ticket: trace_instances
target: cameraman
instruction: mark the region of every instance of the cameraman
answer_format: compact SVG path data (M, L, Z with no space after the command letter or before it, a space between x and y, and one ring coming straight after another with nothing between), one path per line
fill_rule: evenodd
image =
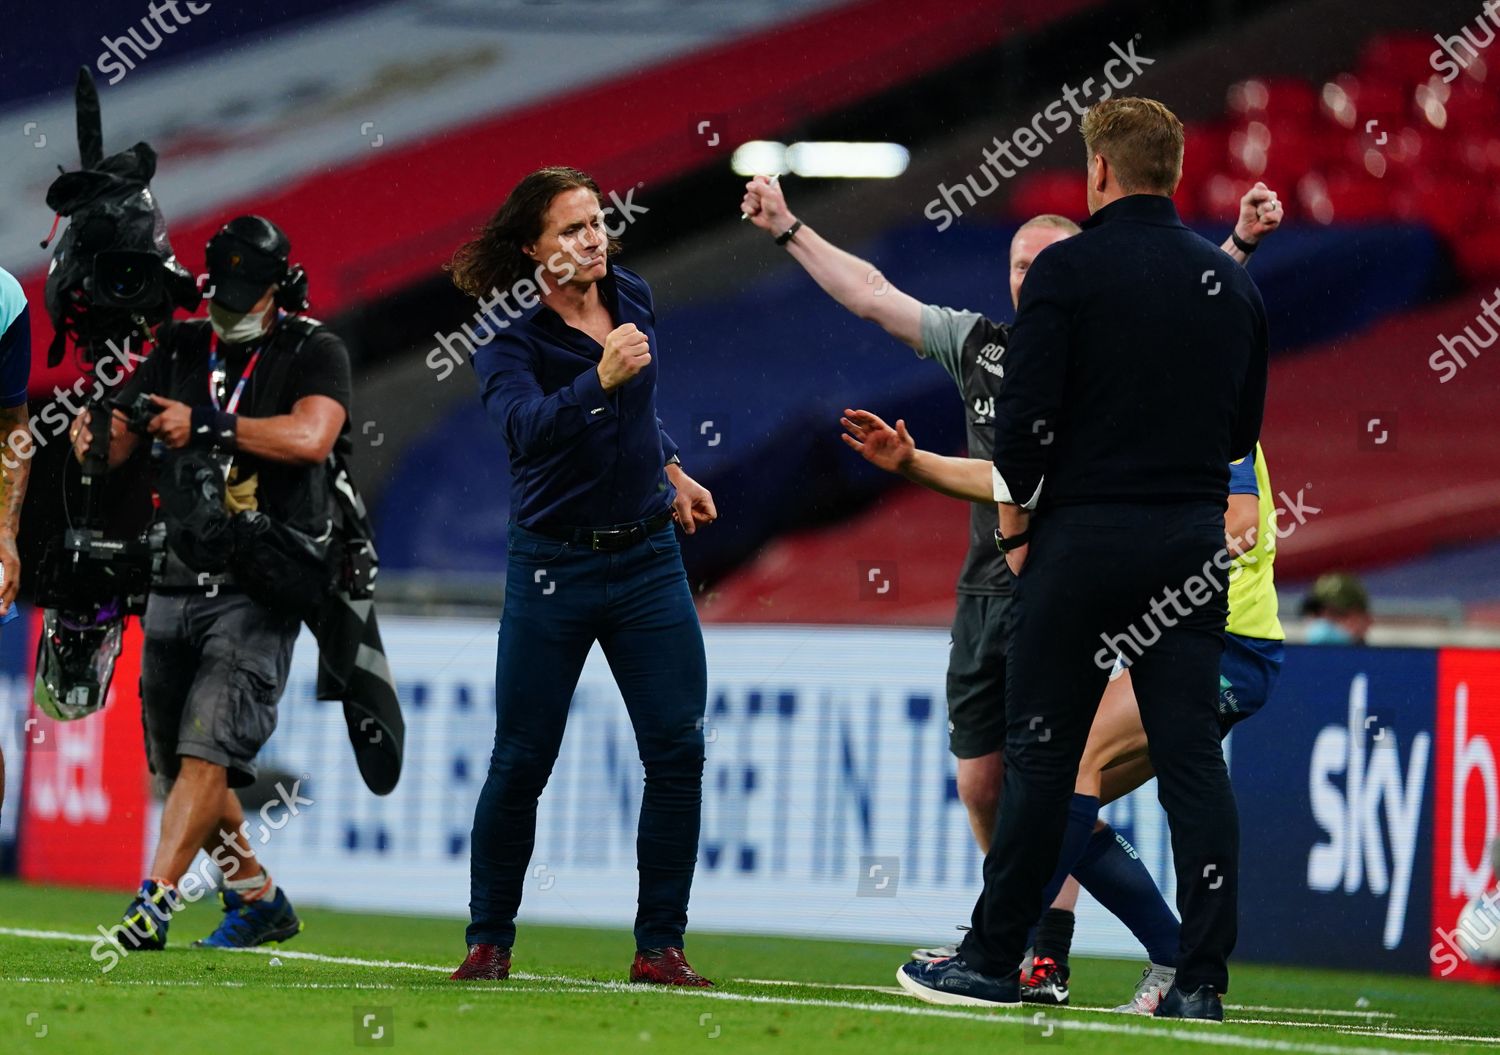
M347 351L338 336L296 313L305 309L306 277L290 260L288 238L277 226L258 216L241 216L224 225L207 246L210 318L165 323L158 331L156 348L126 385L113 413L109 465L116 468L139 447L138 427L153 440L156 483L167 548L143 618L142 708L149 768L167 794L154 864L115 934L126 949L163 949L171 913L183 902L175 885L202 848L225 873L222 923L200 946L238 948L285 940L300 932L301 923L286 897L263 869L245 837L243 809L233 789L253 783L256 755L272 733L302 612L287 603L299 576L317 586L319 572L253 548L265 539L299 538L314 552L329 539L335 506L325 464L337 444L346 449L351 383ZM74 443L80 458L88 440L85 414L75 428Z

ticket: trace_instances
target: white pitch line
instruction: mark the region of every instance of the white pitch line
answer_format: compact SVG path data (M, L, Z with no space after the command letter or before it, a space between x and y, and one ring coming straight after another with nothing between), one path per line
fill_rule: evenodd
M214 981L184 979L162 980L138 979L120 979L103 982L106 986L128 986L156 988L244 988L294 990L394 990L411 991L405 988L386 983L323 983L267 981L257 980L253 982L224 980ZM102 984L91 979L75 979L22 976L0 980L4 983L57 985L62 984Z
M967 1012L928 1006L768 996L712 990L643 986L621 982L516 973L511 977L524 981L542 981L547 985L522 988L464 986L460 992L496 994L550 991L585 994L609 991L770 1005L824 1008L1019 1025L1038 1025L1040 1013ZM1352 1051L1367 1055L1410 1055L1390 1050L1260 1038L1227 1032L1232 1026L1196 1029L1177 1026L1151 1026L1106 1022L1080 1018L1055 1019L1059 1030L1148 1037L1214 1046L1313 1055L1346 1055ZM451 973L447 966L400 961L369 959L284 950L278 947L227 951L341 965ZM92 943L100 940L100 935L0 927L0 935L38 939ZM1298 1022L1260 1021L1255 1023L1295 1029L1310 1024ZM1395 1035L1389 1039L1415 1040L1424 1038ZM98 984L97 980L76 980L81 984Z
M1332 1022L1301 1019L1267 1019L1234 1017L1231 1021L1231 1025L1266 1025L1287 1028L1335 1029L1344 1034L1383 1039L1444 1042L1467 1041L1490 1045L1500 1045L1500 1037L1491 1035L1467 1036L1447 1033L1440 1030L1398 1026L1387 1023L1376 1024L1367 1020L1361 1023ZM1132 1014L1109 1007L1068 1004L1066 1010L1117 1015ZM1266 1011L1278 1011L1293 1015L1314 1016L1339 1013L1295 1008L1265 1008ZM1360 1015L1376 1014L1389 1018L1395 1018L1394 1013L1345 1012ZM1235 1005L1225 1005L1226 1010L1233 1010Z
M1447 1042L1460 1041L1500 1046L1500 1038L1493 1035L1463 1035L1450 1033L1434 1028L1381 1025L1361 1025L1326 1022L1301 1022L1289 1023L1284 1020L1274 1019L1237 1018L1232 1021L1236 1024L1283 1026L1316 1029L1334 1029L1343 1034L1402 1040Z
M818 988L845 991L865 991L900 995L906 992L897 986L883 986L863 984L833 983L813 983L785 980L749 978L732 978L728 980L737 983L771 986Z
M0 935L47 940L59 940L89 942L93 942L102 936L96 933L87 935L58 931L18 928L0 927Z
M1283 1014L1316 1017L1346 1017L1368 1019L1397 1017L1393 1012L1281 1007L1254 1005L1237 1005L1225 1004L1225 1010ZM861 984L804 982L787 980L752 978L731 978L732 982L757 985L825 989L844 991L864 991L897 995L904 995L905 991L898 987ZM1077 1005L1069 1004L1069 1010L1118 1014L1114 1007Z
M1342 1009L1316 1009L1292 1008L1273 1006L1225 1004L1225 1010L1271 1013L1313 1014L1334 1017L1391 1018L1398 1017L1392 1012L1352 1010Z
M293 991L394 991L402 987L378 983L335 983L281 982L273 980L235 981L120 979L102 984L148 988L248 988ZM568 995L594 995L614 991L642 992L640 987L621 982L572 979L561 976L516 975L517 980L562 984L529 985L524 989L480 989L467 991L499 995L506 993L538 993ZM1427 1040L1446 1042L1497 1042L1495 1037L1432 1034L1428 1031L1407 1031L1389 1032L1354 1027L1347 1030L1350 1034L1382 1039ZM1037 1023L1037 1019L1004 1015L958 1012L945 1015L986 1022ZM778 1002L804 1006L814 1003L806 1000L786 1001L743 994L702 993L697 995L713 999L742 999L757 1003ZM80 979L22 976L5 980L17 984L80 984ZM936 1013L929 1009L865 1005L902 1013ZM1240 1020L1244 1024L1261 1024L1285 1027L1287 1023L1263 1020ZM860 1006L836 1001L818 1001L815 1006L850 1007ZM1064 1030L1074 1027L1069 1020L1057 1019L1057 1029ZM1136 1028L1129 1031L1154 1036L1161 1031ZM1276 1050L1313 1050L1313 1045L1300 1048ZM100 984L89 978L81 984ZM1341 1052L1360 1049L1334 1048Z
M1227 1032L1230 1027L1206 1026L1200 1029L1176 1027L1114 1024L1086 1019L1059 1018L1054 1020L1059 1031L1139 1036L1207 1045L1310 1055L1344 1055L1354 1052L1364 1055L1409 1055L1388 1049L1321 1044L1253 1037ZM765 996L709 990L686 990L673 987L650 990L666 996L722 1000L767 1005L813 1007L992 1023L1038 1026L1044 1013L1017 1014L998 1012L972 1012L938 1008L918 1003L911 1005ZM513 993L538 992L538 988L508 990ZM488 991L498 993L507 991L497 988ZM1292 1026L1287 1023L1275 1023L1281 1026Z

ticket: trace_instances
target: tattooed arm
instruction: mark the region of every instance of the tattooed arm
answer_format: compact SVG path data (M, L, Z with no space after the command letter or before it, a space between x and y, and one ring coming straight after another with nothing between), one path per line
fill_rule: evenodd
M3 569L3 583L0 587L0 614L4 614L14 602L20 581L20 565L16 542L22 506L29 476L31 446L27 404L23 403L17 407L0 408L0 469L0 565Z

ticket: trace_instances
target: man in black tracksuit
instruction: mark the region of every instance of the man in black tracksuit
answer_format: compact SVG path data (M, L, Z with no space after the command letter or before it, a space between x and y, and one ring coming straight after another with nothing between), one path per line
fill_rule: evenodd
M1089 219L1081 234L1045 249L1034 262L1022 292L996 409L995 488L1001 518L997 540L1016 576L1016 621L1008 658L1006 767L1000 814L984 868L985 886L958 957L928 965L905 964L897 978L913 994L932 1002L992 1006L1018 1003L1017 967L1059 855L1077 765L1120 641L1140 643L1128 658L1171 831L1183 923L1177 983L1157 1015L1219 1019L1236 929L1238 829L1233 795L1222 753L1215 705L1226 612L1227 568L1224 528L1229 462L1251 454L1259 435L1266 383L1267 334L1262 299L1244 270L1180 222L1170 197L1181 175L1183 131L1174 114L1151 99L1119 98L1093 106L1081 124L1089 155Z

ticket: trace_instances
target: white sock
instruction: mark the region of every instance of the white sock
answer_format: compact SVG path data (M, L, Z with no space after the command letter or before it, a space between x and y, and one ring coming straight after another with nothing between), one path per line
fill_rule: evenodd
M260 874L245 879L233 880L225 879L224 888L240 895L242 899L248 902L253 902L272 895L276 889L267 871L262 870Z

